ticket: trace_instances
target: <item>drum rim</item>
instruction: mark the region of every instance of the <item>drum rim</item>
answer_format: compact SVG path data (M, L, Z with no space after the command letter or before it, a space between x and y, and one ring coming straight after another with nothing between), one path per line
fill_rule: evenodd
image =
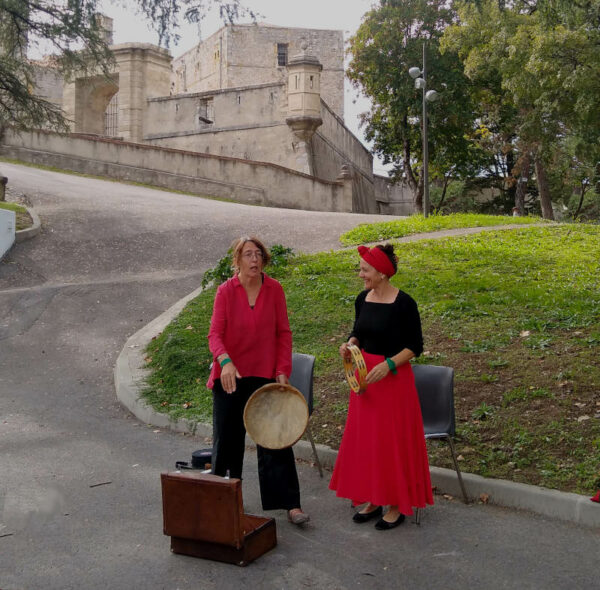
M308 405L304 396L298 389L289 384L271 383L267 383L254 391L247 401L244 408L243 417L244 425L248 434L253 441L264 448L267 448L273 450L278 450L291 447L299 441L306 431L310 415L309 412ZM253 398L257 397L266 391L274 390L272 389L283 389L290 393L292 393L304 402L304 407L306 410L306 418L303 430L300 434L294 441L283 446L275 447L267 447L256 441L251 433L252 428L248 428L247 419L247 410Z

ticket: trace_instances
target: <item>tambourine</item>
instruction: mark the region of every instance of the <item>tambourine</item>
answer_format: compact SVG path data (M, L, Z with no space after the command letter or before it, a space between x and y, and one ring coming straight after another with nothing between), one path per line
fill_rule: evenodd
M244 410L243 418L247 433L257 445L270 449L281 449L289 447L296 443L304 433L308 424L309 416L308 406L302 393L292 386L275 383L269 383L256 390L249 398Z
M367 373L367 367L360 349L356 345L348 344L347 349L351 355L351 360L343 359L345 374L346 379L352 391L360 395L366 391L367 387L366 379ZM357 381L356 374L358 371L358 379Z

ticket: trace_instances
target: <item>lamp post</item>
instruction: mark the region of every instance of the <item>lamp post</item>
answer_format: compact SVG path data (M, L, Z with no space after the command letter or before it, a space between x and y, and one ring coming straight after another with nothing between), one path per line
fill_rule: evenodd
M409 74L415 81L415 88L422 89L422 141L423 163L423 209L424 217L428 217L429 213L429 173L428 169L429 163L428 137L427 126L427 101L432 102L438 99L438 93L434 90L427 90L426 65L426 44L424 41L423 48L422 71L417 67L410 67Z

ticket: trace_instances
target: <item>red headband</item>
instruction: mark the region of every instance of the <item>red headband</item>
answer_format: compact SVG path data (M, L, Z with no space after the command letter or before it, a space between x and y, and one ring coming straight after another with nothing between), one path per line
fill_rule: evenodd
M357 250L362 259L377 270L389 277L393 276L396 272L392 263L387 255L379 248L375 247L370 249L365 246L358 246Z

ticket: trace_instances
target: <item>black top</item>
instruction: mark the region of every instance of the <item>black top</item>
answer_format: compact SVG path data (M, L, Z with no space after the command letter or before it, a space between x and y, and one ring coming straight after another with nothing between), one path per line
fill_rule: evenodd
M416 302L407 294L400 290L393 303L377 303L366 301L366 297L369 291L365 290L358 295L355 301L355 321L353 330L350 335L359 339L359 347L372 354L380 354L386 357L391 357L407 347L418 357L423 351L423 339L420 318Z

